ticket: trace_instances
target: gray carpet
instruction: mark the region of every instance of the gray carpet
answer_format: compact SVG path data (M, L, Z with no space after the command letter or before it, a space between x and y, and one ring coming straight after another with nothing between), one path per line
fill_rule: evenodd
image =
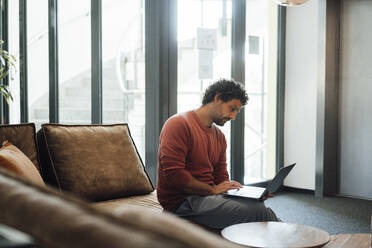
M372 210L372 201L337 197L325 197L321 198L315 197L311 194L303 193L284 192L282 191L272 198L265 201L266 206L271 207L280 219L285 222L301 224L320 228L326 231L330 234L355 233L370 233L371 218Z

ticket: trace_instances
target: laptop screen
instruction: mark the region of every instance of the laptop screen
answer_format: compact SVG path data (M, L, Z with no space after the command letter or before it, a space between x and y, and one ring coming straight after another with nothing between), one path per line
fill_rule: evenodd
M269 184L266 189L266 190L270 192L274 192L278 190L278 189L282 184L285 178L288 174L293 168L296 164L297 163L295 163L288 166L281 168L274 178L273 179Z

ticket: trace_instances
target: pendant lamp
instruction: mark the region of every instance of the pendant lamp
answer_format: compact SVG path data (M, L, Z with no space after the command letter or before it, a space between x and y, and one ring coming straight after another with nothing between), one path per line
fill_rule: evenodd
M302 4L308 1L309 0L273 0L278 4L284 6L293 6Z

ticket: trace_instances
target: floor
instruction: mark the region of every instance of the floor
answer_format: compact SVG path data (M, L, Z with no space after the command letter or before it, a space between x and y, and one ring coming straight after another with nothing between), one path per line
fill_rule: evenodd
M326 230L329 234L356 233L370 233L371 231L372 201L338 197L327 197L319 198L307 193L282 192L282 191L272 198L265 201L266 206L271 207L277 215L282 221L287 222L308 225Z

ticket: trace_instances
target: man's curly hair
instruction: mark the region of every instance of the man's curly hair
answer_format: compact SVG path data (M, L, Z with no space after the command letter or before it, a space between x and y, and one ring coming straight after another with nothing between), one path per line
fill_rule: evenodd
M221 79L219 79L219 80L210 85L205 91L202 102L202 105L205 105L213 101L216 94L220 94L219 97L223 102L227 102L231 100L236 99L240 100L242 106L246 105L249 99L244 87L240 82L237 82L233 80Z

